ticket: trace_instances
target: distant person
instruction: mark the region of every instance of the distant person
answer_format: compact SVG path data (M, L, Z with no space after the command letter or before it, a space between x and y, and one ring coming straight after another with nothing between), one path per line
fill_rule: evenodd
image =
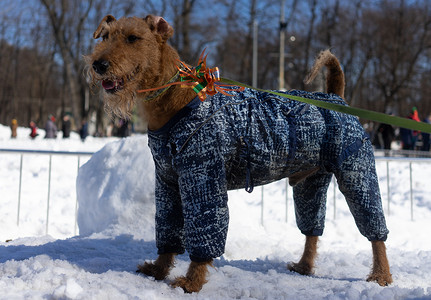
M85 119L83 120L82 121L81 127L79 133L82 141L84 142L86 138L88 135L88 123Z
M430 135L431 134L422 132L422 140L423 144L421 150L429 152L430 150ZM431 113L428 117L423 120L423 122L430 124L431 124Z
M420 117L419 119L418 111L416 107L414 107L413 106L412 111L408 118L418 122L420 122ZM418 139L419 133L419 131L413 130L412 133L412 150L415 150L416 148L416 143Z
M127 120L121 119L120 121L118 133L119 137L123 137L122 138L126 137L130 135L129 128L129 121Z
M400 128L400 134L402 146L402 150L413 150L413 137L412 130L404 128Z
M30 136L32 139L36 138L36 136L40 135L37 132L37 127L35 122L31 121L30 124L30 130L31 128Z
M48 139L53 139L57 138L57 127L55 124L55 117L51 115L50 115L45 125L45 129L46 133L45 138Z
M394 140L395 136L395 131L393 127L391 125L382 123L378 128L377 130L377 134L379 137L379 141L381 138L382 143L380 143L380 146L383 146L383 149L388 150L392 149L391 148L392 141Z
M70 137L71 125L70 117L67 113L63 118L62 126L63 138L68 138Z
M112 135L113 130L114 126L115 125L111 122L110 122L107 127L106 130L106 135L107 137L111 137Z
M17 133L18 123L16 119L12 119L10 127L11 127L11 138L15 138L17 137Z
M412 111L409 116L408 118L409 118L418 122L420 122L420 120L417 109L418 108L414 107L413 106Z
M415 150L415 147L418 135L418 131L416 131L404 128L400 128L400 133L402 145L402 149L405 150ZM413 107L411 112L410 113L407 118L420 122L420 121L416 107Z

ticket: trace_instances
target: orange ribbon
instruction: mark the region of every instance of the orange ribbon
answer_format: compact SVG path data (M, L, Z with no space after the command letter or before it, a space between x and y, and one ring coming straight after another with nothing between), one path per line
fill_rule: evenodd
M169 86L181 84L181 87L191 87L197 94L200 100L203 101L206 99L207 95L212 96L219 92L227 96L235 96L228 92L239 91L243 91L245 87L237 87L230 84L222 84L220 81L220 73L218 68L208 68L206 64L207 55L204 56L205 50L201 54L198 62L198 66L193 68L183 62L180 61L180 67L178 67L180 77L180 81L169 83L160 87L136 91L139 93L158 90L169 87Z

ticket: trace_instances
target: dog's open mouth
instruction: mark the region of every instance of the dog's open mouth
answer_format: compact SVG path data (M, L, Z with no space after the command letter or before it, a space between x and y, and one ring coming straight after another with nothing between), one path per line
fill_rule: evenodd
M133 81L136 74L138 74L140 70L140 66L137 66L134 71L131 72L131 73L120 78L109 78L102 80L102 86L108 94L109 93L115 93L123 89L127 83L128 82Z
M102 81L102 85L106 92L110 93L114 93L124 88L124 80L122 79L116 79L112 80L104 80Z

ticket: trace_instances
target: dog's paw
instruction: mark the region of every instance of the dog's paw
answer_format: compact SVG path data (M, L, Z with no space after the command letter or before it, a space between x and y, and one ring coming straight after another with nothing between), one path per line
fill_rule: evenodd
M289 263L287 266L287 267L289 271L298 273L302 275L313 275L314 273L313 268L311 265L303 263Z
M169 273L170 268L164 267L162 267L153 263L150 263L146 262L142 265L138 265L137 268L139 268L135 271L138 273L146 274L145 275L153 277L157 280L162 280L166 278Z
M202 282L195 280L193 280L184 276L180 276L182 277L177 277L171 284L171 286L175 288L177 287L181 287L184 291L185 293L189 293L198 292L202 289L203 285L206 282Z
M388 274L384 273L372 273L368 276L367 281L370 282L376 282L381 286L387 286L392 283L393 283L392 275L389 273Z

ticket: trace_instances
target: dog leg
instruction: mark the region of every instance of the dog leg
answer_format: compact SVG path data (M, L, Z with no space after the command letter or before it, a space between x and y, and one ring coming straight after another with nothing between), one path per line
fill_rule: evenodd
M386 253L386 249L385 245L383 241L372 241L373 261L373 265L371 273L368 277L366 281L373 281L377 282L381 286L387 286L393 282L387 257Z
M163 280L168 276L170 271L174 265L174 261L175 255L174 253L163 254L159 255L155 262L150 263L146 262L142 265L138 265L136 273L142 273L148 276L154 277L157 280Z
M298 263L292 263L288 265L288 269L303 275L311 275L315 272L313 271L314 267L314 263L316 256L317 252L317 248L318 236L306 236L306 240L304 250L302 257Z
M185 293L199 292L207 281L206 277L208 272L207 266L212 266L212 260L207 262L191 262L188 269L186 276L182 276L175 279L171 285L174 287L182 287Z

